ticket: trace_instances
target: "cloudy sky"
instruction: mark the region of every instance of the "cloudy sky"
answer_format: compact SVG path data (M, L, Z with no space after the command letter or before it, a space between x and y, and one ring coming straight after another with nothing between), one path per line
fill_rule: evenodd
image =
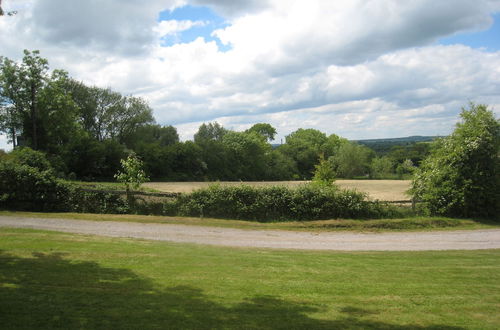
M176 126L183 140L191 139L201 122L217 121L228 129L243 130L258 122L269 122L278 129L279 140L298 128L314 128L351 139L398 137L414 135L447 135L452 131L461 107L471 101L488 104L500 115L500 0L188 0L2 0L3 11L17 10L17 15L0 17L0 55L19 60L24 49L39 49L52 68L66 69L74 79L142 97L149 101L158 124ZM0 148L6 148L5 138L0 138Z

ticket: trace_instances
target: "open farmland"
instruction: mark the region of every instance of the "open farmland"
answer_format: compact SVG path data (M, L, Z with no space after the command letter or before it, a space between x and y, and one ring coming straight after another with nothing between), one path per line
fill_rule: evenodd
M343 188L350 189L354 189L368 194L370 198L385 201L408 200L409 198L405 193L410 187L411 180L336 180L336 184ZM164 192L169 192L188 193L201 188L206 188L215 182L150 182L143 185L146 187L158 190ZM280 186L295 187L308 183L308 181L264 181L260 182L216 182L222 185L236 185L247 184L256 187L271 186L282 185Z

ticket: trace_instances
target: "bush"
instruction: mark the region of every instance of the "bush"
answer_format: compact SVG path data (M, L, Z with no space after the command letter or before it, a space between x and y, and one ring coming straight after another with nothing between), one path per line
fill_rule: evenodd
M454 132L448 137L437 141L434 145L434 149L430 156L423 161L420 168L416 172L411 191L415 199L423 201L429 214L442 215L457 217L497 217L500 212L500 161L500 124L491 111L484 105L470 104L470 110L463 109L461 115L463 122L458 124Z
M182 195L174 202L167 203L164 209L171 215L210 217L261 221L298 220L310 220L340 218L375 218L391 216L390 210L379 203L366 201L364 194L355 191L341 190L335 186L310 184L302 186L296 189L292 189L280 186L259 188L244 185L233 187L214 185L204 189L198 190L190 194Z
M44 153L39 151L34 150L28 147L15 148L9 155L12 157L12 160L22 165L26 165L37 169L41 171L48 171L52 172L53 169L51 164Z
M68 208L67 199L69 191L68 186L59 181L48 169L42 171L37 168L11 161L2 161L0 164L0 207L10 209L33 211L64 211Z
M71 187L68 191L66 198L66 203L68 206L65 211L71 212L86 213L117 214L129 214L130 208L126 200L118 194L92 191L92 192L81 190L81 188Z
M86 192L56 178L50 169L43 170L25 164L21 164L16 160L0 161L0 208L27 211L60 212L120 213L126 213L130 210L125 200L118 195L101 192Z

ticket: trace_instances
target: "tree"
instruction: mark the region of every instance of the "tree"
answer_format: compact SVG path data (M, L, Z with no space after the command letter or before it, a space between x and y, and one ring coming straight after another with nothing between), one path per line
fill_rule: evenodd
M349 142L341 145L335 155L329 158L335 170L338 177L347 178L352 178L356 176L364 176L369 174L369 164L374 155L373 151L366 147L353 142Z
M116 180L124 184L126 188L127 196L128 198L130 195L130 188L136 189L139 188L142 183L149 181L149 179L143 169L143 163L136 155L132 154L127 157L127 159L122 159L120 162L122 167L122 171L118 171L115 175Z
M311 178L314 169L314 165L317 164L319 156L322 152L323 145L328 141L326 135L318 130L312 129L298 129L286 137L286 143L279 148L283 153L291 158L296 162L298 171L301 178Z
M136 130L143 126L153 124L154 120L152 114L152 110L144 99L130 96L125 97L109 88L89 87L82 83L71 79L68 83L68 89L72 96L74 101L78 107L78 120L81 124L83 128L99 141L103 141L107 139L115 139L122 143L129 142Z
M60 154L67 144L78 134L76 131L81 129L76 121L77 115L77 107L71 96L67 91L66 86L68 78L68 73L62 70L54 70L48 79L45 86L39 93L37 100L39 111L37 141L39 149L52 154Z
M394 165L391 159L392 158L386 157L388 156L384 156L382 157L377 157L372 160L371 165L371 174L373 178L381 179L389 176L393 173L393 169Z
M265 176L267 159L271 151L271 146L262 137L262 136L254 132L233 132L231 131L226 134L223 139L223 144L228 150L230 162L237 179L244 180L259 180Z
M48 67L48 61L40 56L40 52L37 50L31 52L27 50L24 50L24 55L20 73L21 77L22 91L24 95L24 100L29 111L29 115L25 119L29 124L24 126L24 132L25 138L30 138L31 146L36 150L39 148L38 143L39 131L38 133L39 123L39 114L40 110L38 104L38 97L40 92L46 84ZM30 130L26 128L30 126Z
M12 143L14 148L16 147L17 137L22 131L23 123L22 119L23 113L23 101L21 89L22 88L20 78L20 68L18 64L7 58L0 57L0 131L6 133Z
M197 132L194 136L194 142L199 144L210 140L221 141L228 131L222 126L216 122L212 123L207 124L203 123L199 128Z
M132 133L123 138L124 144L129 148L134 150L145 144L156 144L162 147L172 145L179 142L179 136L176 128L170 125L168 126L161 126L157 124L147 124L137 127Z
M252 132L254 132L264 137L268 142L273 141L277 133L275 128L269 124L267 123L257 123L247 130L246 131L247 133Z
M332 185L335 179L335 172L330 162L326 159L325 160L324 154L320 154L319 162L316 166L315 164L315 169L313 178L313 182L319 183L321 184Z
M40 93L47 84L48 61L40 56L40 52L36 50L32 52L24 50L23 62L19 65L8 59L4 59L1 64L1 92L3 108L2 125L4 132L6 125L14 144L21 120L22 128L23 135L33 149L38 149L40 111L39 106L39 97Z
M420 168L416 171L411 190L414 199L424 201L428 211L433 214L464 217L497 217L500 212L500 122L486 105L478 105L471 103L469 109L463 108L461 114L462 122L457 123L455 130L451 135L435 142L430 156L423 161Z

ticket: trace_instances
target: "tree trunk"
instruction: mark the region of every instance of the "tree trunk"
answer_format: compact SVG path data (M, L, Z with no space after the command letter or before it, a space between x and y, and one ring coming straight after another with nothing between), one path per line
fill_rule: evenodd
M38 116L36 104L36 88L32 82L31 87L31 109L32 129L32 146L34 150L38 150L38 145L37 126L37 120Z
M13 149L17 148L16 147L16 132L14 127L12 127L11 130L11 136L13 145Z

